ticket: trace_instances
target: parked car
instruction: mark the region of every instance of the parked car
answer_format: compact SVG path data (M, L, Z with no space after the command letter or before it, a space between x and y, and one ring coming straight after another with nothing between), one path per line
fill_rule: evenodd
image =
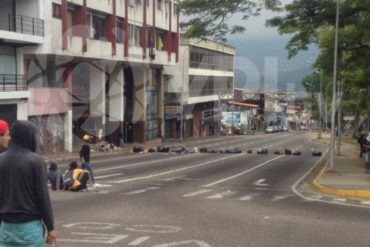
M282 131L285 132L289 132L289 131L288 127L283 127Z
M265 130L265 132L266 134L271 133L275 133L274 127L272 126L268 126Z

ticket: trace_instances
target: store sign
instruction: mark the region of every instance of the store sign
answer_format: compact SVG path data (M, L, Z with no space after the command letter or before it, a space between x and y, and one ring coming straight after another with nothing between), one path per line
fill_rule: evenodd
M181 107L179 106L165 106L165 113L168 114L166 113L171 114L180 114L181 112Z
M228 126L237 125L241 123L241 113L239 112L222 112L222 118L221 122L228 125Z

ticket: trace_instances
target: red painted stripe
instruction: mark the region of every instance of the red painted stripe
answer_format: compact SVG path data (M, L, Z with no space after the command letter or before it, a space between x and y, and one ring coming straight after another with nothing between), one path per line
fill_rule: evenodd
M124 57L128 57L129 49L129 36L128 19L128 1L130 0L125 0L125 11L124 28L124 34L125 32L124 39Z
M88 29L88 21L87 4L87 0L83 0L82 15L82 24L84 28L83 27L82 37L83 41L82 50L83 52L87 52L87 47Z
M142 41L143 54L143 58L146 59L147 55L147 1L149 0L144 0L143 7L143 19L142 36L143 40Z
M156 40L157 36L156 27L156 0L153 0L153 23L152 38L153 46L155 49L156 45Z
M62 49L64 50L68 49L68 40L67 33L68 29L67 14L68 13L67 6L67 0L62 0L61 10L62 26Z
M112 23L113 25L112 30L111 32L113 33L112 48L112 56L115 56L117 52L116 51L117 42L116 35L117 24L116 17L116 0L113 0L113 18Z
M168 59L169 63L171 61L172 45L172 36L171 38L172 34L172 3L173 2L169 1L169 29L168 33L169 31L168 40Z
M176 63L180 62L179 61L179 53L180 39L180 35L179 20L179 16L180 14L178 10L177 11L177 27L176 42Z

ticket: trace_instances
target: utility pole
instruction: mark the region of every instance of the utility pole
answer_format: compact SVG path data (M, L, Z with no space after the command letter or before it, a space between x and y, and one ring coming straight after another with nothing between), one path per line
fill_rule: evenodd
M321 69L320 71L320 87L319 100L318 104L319 102L319 124L318 139L321 139L322 137L322 88L323 74Z
M333 80L333 93L332 106L331 127L331 133L330 154L330 162L329 169L332 170L334 169L334 158L335 140L336 136L335 129L335 124L336 104L336 93L337 73L338 53L338 42L339 36L338 38L339 26L339 10L340 4L339 0L336 0L337 3L336 16L335 41L334 59Z
M342 109L343 91L343 82L340 82L338 88L339 86L339 94L338 99L339 97L338 108L338 138L336 150L336 155L339 156L341 155L341 140L342 132L341 134L342 122Z

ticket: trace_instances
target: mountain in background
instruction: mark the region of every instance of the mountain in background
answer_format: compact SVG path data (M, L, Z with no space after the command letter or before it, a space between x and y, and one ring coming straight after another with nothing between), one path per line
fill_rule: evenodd
M235 87L246 88L254 90L276 91L276 86L279 91L304 91L301 81L307 75L313 73L309 62L315 60L319 53L318 49L313 46L307 51L300 52L297 56L289 60L286 52L285 47L290 38L286 36L278 36L269 38L244 40L230 39L228 43L236 48L235 67ZM264 84L266 86L260 86ZM278 78L276 83L276 78ZM261 82L266 81L266 83Z

